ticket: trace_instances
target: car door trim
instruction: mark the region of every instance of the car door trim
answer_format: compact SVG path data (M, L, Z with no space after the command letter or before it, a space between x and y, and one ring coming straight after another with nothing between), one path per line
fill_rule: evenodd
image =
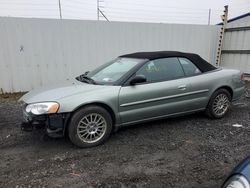
M163 100L176 98L186 96L195 94L204 93L210 91L207 89L203 89L205 90L201 90L192 92L188 92L181 94L173 95L164 97L160 97L152 99L144 100L128 103L121 104L120 107L124 107L136 105L147 103L159 101Z
M202 111L206 108L200 108L198 109L193 110L182 112L174 113L166 115L159 116L150 118L146 118L134 121L126 122L119 125L117 126L125 126L135 124L149 121L161 119L169 117L179 116L180 115L192 113Z

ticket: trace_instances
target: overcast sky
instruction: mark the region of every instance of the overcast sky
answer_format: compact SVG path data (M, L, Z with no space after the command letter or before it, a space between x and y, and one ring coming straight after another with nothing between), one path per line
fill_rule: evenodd
M206 0L208 1L200 0L152 0L100 0L100 8L110 21L128 21L166 23L204 24L208 23L209 10L211 7L211 25L220 22L220 16L223 12L224 5L229 5L229 18L235 17L245 13L250 12L250 0ZM23 17L48 18L59 18L58 0L0 0L0 16ZM70 19L97 20L97 0L61 0L62 14L63 19ZM99 19L104 20L104 17Z

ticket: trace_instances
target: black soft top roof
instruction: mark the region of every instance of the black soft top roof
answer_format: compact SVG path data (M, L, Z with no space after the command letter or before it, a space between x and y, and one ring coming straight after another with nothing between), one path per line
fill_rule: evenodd
M194 63L202 72L206 72L208 71L215 70L216 68L198 55L196 54L190 53L186 53L175 51L157 51L153 52L140 52L128 54L120 56L121 57L133 58L142 59L146 59L151 60L163 58L172 57L183 57L188 59Z

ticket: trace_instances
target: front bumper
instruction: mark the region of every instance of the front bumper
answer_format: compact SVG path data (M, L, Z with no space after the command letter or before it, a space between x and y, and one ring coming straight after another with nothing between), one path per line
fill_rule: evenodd
M63 137L65 134L66 127L69 119L70 114L68 113L57 114L41 115L35 115L29 114L25 111L26 105L24 105L23 108L23 120L21 124L21 130L29 132L34 130L37 129L44 129L49 136L52 137Z

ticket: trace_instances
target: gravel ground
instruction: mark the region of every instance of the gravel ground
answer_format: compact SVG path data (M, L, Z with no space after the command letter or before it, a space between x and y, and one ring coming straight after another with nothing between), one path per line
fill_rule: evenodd
M95 148L85 149L80 149L73 146L67 138L57 139L48 138L40 132L27 133L21 132L19 127L22 117L19 106L15 100L0 99L0 187L96 187L200 187L220 187L224 179L238 162L249 155L250 147L250 100L244 99L233 106L231 110L226 117L220 120L213 120L209 119L201 113L179 118L168 119L122 128L116 133L104 144ZM240 124L244 127L233 127L232 124Z

